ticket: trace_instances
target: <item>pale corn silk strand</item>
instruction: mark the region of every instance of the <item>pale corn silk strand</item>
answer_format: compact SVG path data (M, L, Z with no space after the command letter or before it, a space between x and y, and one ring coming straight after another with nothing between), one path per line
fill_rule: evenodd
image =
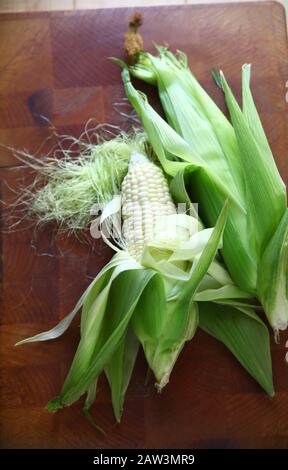
M69 233L78 233L87 227L91 219L91 208L95 203L104 204L110 201L113 196L119 192L123 178L127 171L132 149L144 152L146 148L146 139L144 134L141 130L134 128L127 133L114 126L101 124L90 128L87 123L85 130L79 138L68 136L60 136L57 150L52 149L48 155L40 157L31 155L26 151L18 151L11 149L18 160L23 163L23 168L30 169L36 172L36 176L30 185L21 184L20 188L15 195L15 201L8 209L8 227L10 231L19 228L23 219L34 222L39 226L56 221L58 232Z

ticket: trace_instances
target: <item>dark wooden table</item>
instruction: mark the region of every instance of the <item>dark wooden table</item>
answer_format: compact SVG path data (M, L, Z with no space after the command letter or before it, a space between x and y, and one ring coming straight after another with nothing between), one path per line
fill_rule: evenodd
M157 394L152 384L144 386L145 361L140 355L128 393L121 425L115 425L111 407L108 386L103 379L93 414L96 420L107 432L107 438L102 438L83 420L80 403L56 414L49 414L45 409L46 402L59 391L77 343L79 331L79 318L62 338L52 342L14 347L16 341L52 326L70 311L84 288L111 256L111 251L100 242L92 247L71 238L54 240L54 231L50 226L35 235L34 228L24 226L10 234L7 230L4 210L2 239L1 378L1 445L5 448L26 447L30 448L183 447L246 447L288 447L288 369L284 359L287 334L281 335L281 343L276 345L271 336L276 396L271 400L246 373L228 351L216 341L200 332L184 350L176 365L169 384L161 394ZM79 136L87 120L92 117L97 121L121 124L121 118L112 105L124 96L119 71L106 57L123 56L122 39L131 11L120 9L71 13L0 15L0 143L18 148L26 148L33 153L50 133L49 125L41 116L48 118L57 128L58 132ZM152 48L151 41L165 42L188 53L192 69L216 101L224 108L222 94L213 83L210 74L211 67L222 68L239 98L241 65L247 61L253 64L253 92L281 174L287 183L288 120L286 99L288 74L287 43L284 9L279 3L258 3L184 7L143 8L144 24L142 31L147 48ZM17 188L29 178L8 149L0 148L2 200L9 205L15 197L10 189Z

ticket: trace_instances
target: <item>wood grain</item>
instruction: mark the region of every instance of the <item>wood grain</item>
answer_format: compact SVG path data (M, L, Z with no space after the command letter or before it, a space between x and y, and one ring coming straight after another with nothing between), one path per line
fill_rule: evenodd
M132 7L158 6L196 4L211 4L213 0L11 0L1 0L0 5L0 12L31 12L36 11L77 10L86 9L109 8ZM250 1L254 0L214 0L214 3L237 3ZM285 0L277 0L281 3L285 6ZM267 0L257 0L255 1L262 2Z
M93 414L98 424L106 430L107 438L101 438L83 419L79 403L52 416L45 409L45 404L59 389L71 362L79 336L79 318L63 337L53 342L14 347L15 342L51 326L70 311L84 288L111 256L111 251L99 241L92 247L73 238L54 239L55 227L51 226L35 233L35 227L22 224L13 234L7 231L7 211L4 204L1 236L2 258L2 300L0 334L1 426L1 447L77 448L166 447L244 447L288 447L288 374L284 359L286 334L277 346L271 337L276 394L272 401L245 372L224 346L201 332L186 346L177 363L169 384L160 396L156 393L153 384L143 385L147 366L141 353L128 393L121 425L115 426L106 380L102 379L96 405ZM124 97L119 71L106 57L111 56L123 57L122 39L131 11L127 9L81 12L20 14L0 15L0 141L7 146L25 148L33 153L50 134L51 121L59 132L79 136L89 118L94 118L96 122L124 123L120 116L113 105ZM274 155L283 178L287 181L288 120L285 83L288 77L287 42L284 10L278 3L261 3L252 4L212 5L185 7L160 7L143 9L145 20L142 31L147 48L152 50L152 41L168 43L187 52L192 70L219 105L225 110L222 94L211 81L210 70L213 66L224 70L236 94L240 98L240 73L242 62L253 63L252 88ZM7 148L0 148L1 199L9 206L15 198L13 191L26 184L31 176ZM150 95L156 97L150 88L146 87ZM51 141L43 146L43 153Z

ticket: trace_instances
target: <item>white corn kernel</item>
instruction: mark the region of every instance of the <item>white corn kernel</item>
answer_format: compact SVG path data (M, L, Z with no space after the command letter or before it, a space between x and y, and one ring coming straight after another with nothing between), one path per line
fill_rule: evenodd
M132 151L128 172L123 181L122 186L122 211L123 225L122 230L125 240L128 252L138 260L140 259L146 242L156 237L156 223L162 216L176 214L176 209L169 191L168 183L161 169L153 163L148 160L146 156Z

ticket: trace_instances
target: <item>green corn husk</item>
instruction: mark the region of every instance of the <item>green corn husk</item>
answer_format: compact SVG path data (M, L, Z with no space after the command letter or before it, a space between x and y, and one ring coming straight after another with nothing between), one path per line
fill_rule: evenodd
M194 335L198 322L198 310L193 298L208 273L222 238L227 216L227 204L223 209L213 230L204 231L195 234L184 259L195 259L193 267L186 271L179 268L184 257L182 250L159 240L149 243L140 264L124 251L119 251L98 275L85 292L71 314L51 330L21 341L17 344L53 339L63 334L80 308L82 308L81 323L81 338L69 372L59 396L55 397L48 405L49 411L55 411L61 407L71 405L87 392L84 410L86 415L95 397L97 377L104 370L111 386L113 407L116 419L120 421L124 399L136 359L140 341L143 347L149 365L155 375L159 388L165 386L178 356L186 341ZM215 290L215 299L220 302L235 296L241 300L241 291L235 293L233 283L223 297L216 295L221 284L214 280L211 285ZM164 251L161 258L159 250L160 245ZM200 290L205 292L205 281Z
M95 399L99 375L104 371L110 386L115 419L120 422L125 396L132 374L140 344L143 348L148 363L155 376L158 388L162 389L167 383L176 361L185 343L193 337L199 322L199 304L215 305L225 309L232 309L241 315L254 306L255 302L252 295L236 286L216 255L221 245L229 208L225 203L213 229L203 229L197 218L182 214L174 214L165 219L164 226L168 229L176 224L182 237L167 240L165 236L148 241L139 263L125 251L120 250L102 270L81 297L72 312L55 327L50 330L19 342L20 344L57 338L65 332L78 311L82 309L81 316L80 341L73 361L60 394L49 402L48 408L51 412L70 405L86 394L83 411L89 422L93 423L89 410ZM266 391L272 395L273 385L269 362L269 344L264 341L261 349L265 351L261 362L253 349L246 351L242 344L232 352ZM100 172L96 172L97 178L96 190L98 198L102 203L104 198ZM103 210L107 217L115 213L114 199ZM185 187L181 182L177 187L175 179L173 184L180 196ZM252 328L245 333L251 342L255 332ZM66 191L62 195L55 189L61 206L61 197L67 200ZM265 326L257 322L257 327L265 335ZM113 164L122 166L121 155ZM176 145L172 137L169 142L172 148ZM130 154L135 147L131 143ZM106 171L116 172L116 168L111 169ZM187 203L191 202L186 194ZM187 239L185 230L190 234ZM69 172L65 175L69 181Z
M272 376L271 357L269 343L269 333L266 326L250 308L236 308L229 306L221 306L214 303L208 303L202 302L198 304L199 310L199 327L207 333L224 343L228 349L232 352L242 365L259 383L269 396L274 396L274 392Z
M259 260L268 242L277 229L281 219L285 212L287 203L285 186L279 174L266 138L257 112L254 104L249 85L250 79L250 66L244 65L242 71L243 113L233 95L227 83L223 74L221 74L223 89L235 132L238 144L240 150L239 154L241 165L243 169L246 193L245 194L248 222L248 230L254 235L253 240L257 255L257 259Z
M156 133L165 129L165 134L171 133L139 93L132 86L126 69L122 74L127 96L140 116L145 129L156 153L165 171L177 180L173 187L185 186L189 195L199 203L200 216L205 224L214 224L216 215L225 198L229 199L230 207L224 238L222 253L226 265L235 283L244 289L256 294L263 305L268 319L275 331L286 328L288 321L287 278L287 218L285 214L287 203L285 186L278 172L250 91L250 65L244 65L242 73L243 111L241 111L223 75L218 80L223 89L231 118L232 125L227 119L197 81L188 68L186 55L179 53L177 58L165 48L158 47L158 57L145 53L140 54L136 65L129 67L130 72L136 77L157 85L161 102L169 124L177 133L177 151L172 147L167 136L161 140L162 146L153 142ZM185 143L179 140L180 135L185 139ZM267 286L272 282L270 290ZM176 162L173 166L171 160Z
M204 156L200 154L196 147L192 148L189 142L185 141L165 123L149 105L144 97L134 89L130 81L128 71L124 68L122 74L127 96L140 116L150 142L165 172L174 177L179 173L185 180L189 180L189 187L193 187L193 197L199 205L201 218L205 225L213 225L225 200L229 199L229 215L225 232L222 253L226 264L236 284L245 290L256 293L256 254L251 243L247 225L246 209L241 196L225 161L221 178L217 172L217 164L219 159L210 159L207 164ZM161 135L161 143L156 141L158 135ZM235 239L239 243L235 251ZM180 184L180 177L176 183ZM183 108L184 103L178 108ZM227 175L222 178L223 174ZM208 153L212 153L211 149Z
M285 330L288 325L288 291L287 287L288 279L288 226L286 189L277 169L250 91L250 66L245 64L242 69L242 75L243 113L240 109L227 83L223 74L221 78L226 100L237 138L245 176L247 205L250 210L247 211L250 231L255 234L254 241L257 250L258 260L257 294L264 307L268 319L276 333L280 330Z
M105 372L111 389L114 414L117 422L120 422L122 413L125 396L132 374L139 349L140 344L130 324L120 344L120 345L111 358L105 368Z
M258 290L260 299L266 312L269 312L269 321L274 327L276 332L280 330L285 330L287 326L288 298L288 212L287 208L278 228L267 245L259 263Z

